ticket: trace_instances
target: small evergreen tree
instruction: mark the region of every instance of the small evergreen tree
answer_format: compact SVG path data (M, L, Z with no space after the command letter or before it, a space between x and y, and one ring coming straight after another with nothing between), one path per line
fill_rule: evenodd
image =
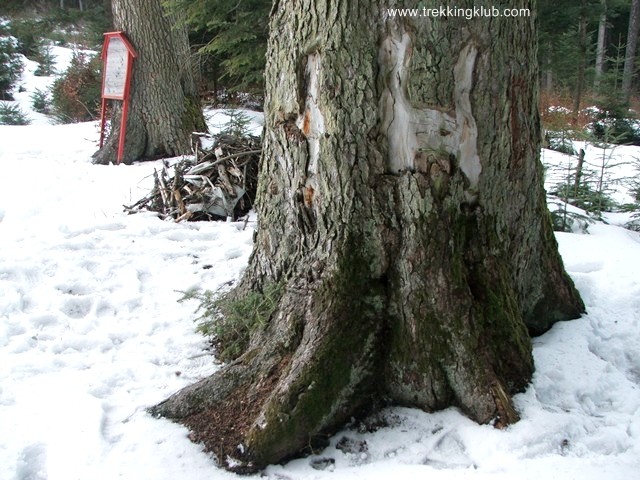
M13 38L9 36L6 28L0 24L0 100L13 100L12 90L22 71L22 64L18 55L16 42Z
M51 103L49 92L41 90L36 88L31 96L32 104L32 108L37 112L41 113L46 114L50 113Z
M251 121L248 115L241 110L233 109L227 109L224 114L228 116L228 120L220 133L238 137L244 137L248 135L249 125Z
M567 156L567 163L559 168L564 169L564 178L551 193L559 198L564 202L579 208L596 218L601 219L602 212L610 212L616 210L619 206L611 196L613 185L622 180L612 178L612 171L620 165L614 158L614 151L607 143L600 145L603 151L593 163L588 162L584 160L584 153L583 149L578 156ZM567 216L571 216L564 208L562 214L565 218L563 222L564 226L571 225L566 222ZM566 231L566 227L560 230Z
M583 172L582 168L585 151L580 148L580 153L576 155L571 146L572 153L565 156L566 164L552 167L552 173L556 176L560 175L564 177L563 181L557 184L555 189L551 193L547 200L548 207L551 214L552 223L554 231L569 232L573 232L578 230L583 233L587 233L588 224L593 222L588 217L569 208L569 205L575 205L575 201L579 196L579 185L583 178ZM549 167L545 165L545 176L549 174Z
M50 76L56 74L55 65L55 56L50 45L43 45L40 49L37 60L39 64L37 68L34 73L35 76Z
M28 125L30 121L26 113L21 110L19 106L5 102L0 102L0 125Z

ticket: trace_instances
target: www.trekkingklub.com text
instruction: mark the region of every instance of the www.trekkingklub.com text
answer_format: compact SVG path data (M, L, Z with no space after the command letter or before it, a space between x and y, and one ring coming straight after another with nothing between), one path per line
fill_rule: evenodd
M481 6L477 6L469 8L465 8L453 6L439 6L441 7L429 8L426 7L414 8L394 9L390 8L386 10L388 16L393 17L430 17L434 18L443 17L460 17L469 20L482 17L518 17L522 16L527 17L531 15L530 9L526 8L507 8L501 9L494 6L489 7Z

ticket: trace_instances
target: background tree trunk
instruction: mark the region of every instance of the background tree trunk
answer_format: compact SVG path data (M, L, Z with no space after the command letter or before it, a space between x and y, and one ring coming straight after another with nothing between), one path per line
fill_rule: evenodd
M596 51L596 57L594 77L594 89L598 90L604 69L606 45L607 19L607 4L606 0L602 0L602 12L600 16L599 22Z
M251 471L310 447L351 418L385 402L433 410L455 405L476 421L505 425L518 419L510 395L524 389L534 371L528 330L542 333L557 320L578 317L584 306L562 267L546 206L539 155L539 128L534 18L429 19L392 17L386 9L396 2L374 1L325 2L309 1L276 2L272 12L267 68L266 135L259 190L259 228L254 252L241 284L229 295L236 301L275 282L285 286L276 310L252 338L247 352L211 377L172 396L150 411L182 421L228 469ZM530 3L510 1L501 6L522 7Z
M628 103L631 95L631 91L635 62L636 50L640 25L640 0L632 0L632 4L630 10L629 25L625 55L625 59L623 73L622 90L626 104Z
M552 60L549 55L546 59L544 67L542 67L542 77L543 81L542 86L544 92L548 95L552 95L554 88L554 75L553 71ZM548 45L549 51L552 47Z
M581 104L585 86L585 77L587 50L587 14L585 1L583 0L579 21L578 30L578 50L577 69L576 84L574 94L573 117L573 124L577 123L580 113Z
M190 132L206 130L194 83L186 29L174 18L169 17L161 6L160 0L113 0L112 5L115 29L124 31L138 53L138 58L134 61L124 158L124 162L179 155L190 152ZM103 148L94 154L94 163L104 164L116 161L120 121L120 101L116 105L112 119L112 131Z

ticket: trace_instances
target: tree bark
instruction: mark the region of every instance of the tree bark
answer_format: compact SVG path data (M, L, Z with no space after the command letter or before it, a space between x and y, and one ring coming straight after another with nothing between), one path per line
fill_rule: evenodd
M554 82L553 81L553 69L551 64L551 60L549 57L546 62L546 68L544 71L544 90L548 95L552 95L553 93Z
M602 0L602 8L603 10L600 16L599 22L597 42L594 83L594 89L598 90L604 69L606 43L607 21L607 4L606 0Z
M164 10L159 0L113 0L112 7L115 28L125 32L138 54L133 67L124 157L123 162L128 164L133 161L181 155L190 152L190 134L194 131L205 131L206 127L195 88L186 30L177 19L170 17ZM120 102L116 102L111 122L113 130L102 148L94 154L94 163L107 164L116 160L120 125Z
M628 32L624 66L623 70L622 89L626 104L630 101L632 83L635 66L635 60L638 37L640 26L640 0L633 0L630 11Z
M579 21L578 30L578 54L577 71L576 84L574 94L573 117L573 124L577 123L580 113L581 104L585 86L585 78L587 47L587 19L586 4L583 0Z
M578 162L576 168L575 178L574 183L574 198L578 198L581 181L582 180L584 160L585 156L585 150L581 148L578 155Z
M267 86L264 151L259 188L259 227L253 253L242 281L230 295L236 302L277 282L285 286L277 308L252 337L248 350L213 376L187 388L151 409L151 413L175 419L188 426L226 468L248 473L313 446L351 418L382 404L407 405L430 411L455 405L476 421L504 426L518 419L510 396L526 388L533 370L529 333L542 333L558 320L578 317L584 307L559 258L542 187L542 166L538 159L540 140L534 18L439 19L394 17L386 10L399 5L392 1L356 0L337 2L307 1L274 3L266 76ZM530 3L508 1L499 7L525 7Z

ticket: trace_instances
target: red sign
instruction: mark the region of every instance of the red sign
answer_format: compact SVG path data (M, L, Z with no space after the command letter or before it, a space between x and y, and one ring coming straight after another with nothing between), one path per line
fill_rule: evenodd
M109 32L104 34L105 38L102 54L103 66L102 96L100 148L102 148L104 140L106 100L123 100L119 141L117 163L121 162L123 156L126 132L126 127L128 108L128 101L133 61L138 55L122 32Z

